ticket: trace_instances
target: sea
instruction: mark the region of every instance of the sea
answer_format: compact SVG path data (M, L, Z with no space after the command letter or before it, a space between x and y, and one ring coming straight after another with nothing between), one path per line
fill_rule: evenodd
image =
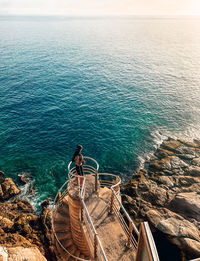
M123 182L127 182L155 150L164 139L171 137L189 140L200 137L200 19L196 17L78 17L0 16L0 170L4 171L7 177L11 177L22 188L24 197L28 197L37 208L44 199L53 200L58 190L68 178L67 166L71 159L77 144L83 144L83 155L96 159L100 166L100 172L119 174ZM19 182L19 174L30 178L29 183L23 186Z

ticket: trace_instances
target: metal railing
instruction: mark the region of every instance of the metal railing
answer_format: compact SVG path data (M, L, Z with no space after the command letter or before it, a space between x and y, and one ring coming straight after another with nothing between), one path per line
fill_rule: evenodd
M56 231L55 232L54 216L56 212L56 209L62 204L62 200L66 197L68 193L67 189L69 181L68 179L61 187L58 191L58 192L54 200L52 208L52 230L56 240L63 251L65 252L70 256L71 256L77 260L82 261L90 261L90 259L83 259L79 257L75 256L68 251L63 245L58 238Z
M71 161L68 165L68 176L70 181L74 180L72 179L77 179L80 191L80 197L82 204L81 216L81 220L85 225L87 229L88 234L91 241L94 249L94 253L93 253L95 260L98 256L98 260L101 261L101 260L108 261L105 253L103 249L102 245L90 216L86 205L84 199L85 188L85 184L86 176L90 175L95 177L95 190L97 190L97 180L99 165L96 160L93 159L89 157L84 157L84 160L89 161L94 165L92 166L93 165L84 164L83 167L84 176L81 176L77 175L75 167L71 167L73 163Z
M69 182L76 179L78 182L80 198L82 203L82 208L81 212L80 219L85 225L87 229L88 234L93 245L94 251L94 258L98 257L98 260L108 261L103 249L102 245L95 228L90 216L86 205L84 200L85 188L85 184L86 176L90 175L95 177L95 191L97 191L99 185L101 187L106 187L110 189L110 197L109 201L110 207L110 212L115 214L119 221L124 231L127 236L127 244L130 248L131 244L136 250L137 246L137 241L133 235L133 230L137 237L139 233L135 225L127 212L121 202L120 197L120 190L119 186L121 183L121 179L116 175L108 173L98 173L99 165L97 161L92 158L88 157L84 157L86 164L83 165L84 176L79 176L76 172L76 168L71 161L68 165L68 174L69 180L65 182L59 190L54 200L53 204L52 227L53 232L58 243L63 250L71 256L77 260L85 261L87 259L82 259L71 254L62 244L59 240L56 234L54 224L54 214L56 209L62 202L63 198L67 196L67 187ZM126 220L125 222L124 215L130 225L128 227ZM86 162L90 161L91 165ZM121 211L123 214L122 216Z
M139 232L137 228L127 212L121 202L120 198L120 190L119 186L121 183L121 179L117 176L113 174L107 173L99 173L98 176L99 176L100 186L103 187L107 187L112 190L111 191L110 208L110 212L115 214L123 229L127 237L127 246L130 247L131 243L136 251L137 248L137 238L139 234ZM127 221L124 219L124 215L126 217ZM134 234L136 235L134 237L133 233ZM129 225L126 224L128 223Z

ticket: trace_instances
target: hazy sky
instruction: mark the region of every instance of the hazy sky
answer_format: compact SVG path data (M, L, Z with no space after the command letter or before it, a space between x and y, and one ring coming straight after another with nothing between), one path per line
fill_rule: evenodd
M200 0L0 0L0 14L21 14L56 15L200 15Z

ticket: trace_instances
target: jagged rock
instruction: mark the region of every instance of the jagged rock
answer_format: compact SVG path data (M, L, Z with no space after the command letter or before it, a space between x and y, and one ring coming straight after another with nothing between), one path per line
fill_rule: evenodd
M177 142L179 142L183 144L183 146L184 144L187 149L188 147L191 148L189 147L194 148L198 148L199 146L199 145L192 142L186 141L185 140L177 139Z
M186 172L185 171L185 175L192 176L200 177L200 167L198 166L190 166Z
M148 220L152 225L166 235L168 239L179 247L184 253L187 260L199 257L200 241L200 166L200 141L193 143L180 140L169 139L163 142L152 157L145 164L147 172L143 175L140 170L132 179L127 186L123 185L123 193L131 198L124 196L121 198L130 214L133 206L138 206L137 211L135 211L135 219L138 223L141 219ZM134 178L136 175L138 178Z
M6 178L0 185L0 200L4 202L0 202L0 245L4 248L12 247L17 247L21 246L22 252L24 251L23 248L33 248L40 254L34 255L29 257L27 250L25 256L23 260L46 260L42 255L50 257L53 253L49 250L50 242L45 236L44 227L42 223L42 217L35 214L35 209L28 200L22 200L16 197L11 201L5 202L6 199L10 199L13 197L18 195L21 191L16 185L11 178ZM13 259L7 259L10 260L18 260L19 256L18 257L16 253L16 257L13 256ZM48 222L51 223L50 215L48 217ZM48 208L44 208L46 212ZM0 256L1 254L1 248L0 250ZM34 257L34 259L30 258Z
M156 152L155 151L155 155L156 155L158 159L165 158L169 156L173 156L174 154L174 152L161 148L158 148Z
M194 165L200 167L200 158L194 158L192 162L193 164Z
M137 184L134 184L134 182L131 182L125 186L122 185L120 188L120 189L122 193L125 192L127 196L128 195L132 197L136 197L137 195Z
M4 172L0 170L0 183L2 183L5 179L5 173Z
M200 195L195 192L191 192L193 193L181 193L176 195L170 203L170 205L169 207L177 213L179 213L184 216L189 218L193 218L197 220L198 221L200 221Z
M0 224L1 228L5 231L7 231L11 230L12 226L13 228L14 222L5 217L1 216L0 217Z
M174 186L173 179L171 177L165 176L160 176L162 177L158 177L158 181L161 181L159 182L165 185L169 188L173 187Z
M128 210L131 216L135 217L137 215L139 207L137 204L138 203L134 201L131 197L127 195L123 195L122 198L124 207Z
M0 194L0 200L7 200L21 193L21 191L13 181L11 178L6 178L1 184L1 189L2 187L3 196L1 192Z
M0 245L3 246L16 246L31 247L32 244L24 237L22 235L15 233L14 234L10 233L5 233L0 235Z
M36 247L31 247L27 248L23 247L8 247L6 248L8 261L14 261L12 260L19 261L25 260L28 261L36 261L34 260L41 261L47 261L47 260L39 251Z
M18 175L20 183L23 185L27 184L30 180L30 177L31 179L30 173L23 172L25 173L21 173Z
M182 244L183 238L187 238L192 239L197 242L199 242L200 238L199 237L199 232L195 225L187 220L176 214L167 209L157 210L150 209L146 214L146 215L148 219L154 226L155 227L165 234L168 235L170 240L180 247ZM194 251L196 251L195 246L191 245L187 245L187 250L192 253Z
M192 258L194 258L198 256L200 256L200 243L197 241L193 239L189 238L182 238L180 239L182 247L182 248L187 250L191 255Z
M167 174L169 175L173 175L174 173L178 173L188 167L188 166L184 161L179 158L175 156L168 156L170 157L166 157L159 160L156 160L150 163L149 165L149 169L152 171L157 171L155 172L162 171Z
M163 142L160 147L165 149L169 151L171 151L175 153L179 153L179 152L178 148L182 145L181 144L179 141L175 140L166 140L168 141L163 141Z
M35 210L35 209L31 204L29 201L25 200L21 200L17 198L13 203L17 205L16 206L17 210L21 210L19 211L23 210L23 212L34 212Z

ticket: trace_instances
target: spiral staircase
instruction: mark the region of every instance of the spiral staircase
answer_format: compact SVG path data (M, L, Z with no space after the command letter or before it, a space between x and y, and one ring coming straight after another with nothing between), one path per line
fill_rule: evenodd
M84 157L87 163L83 166L84 172L84 177L76 175L76 170L71 161L68 166L68 179L59 190L56 196L53 204L52 219L52 237L56 256L58 261L65 260L78 260L82 261L91 260L127 261L131 260L136 261L159 261L159 259L153 238L147 222L141 223L139 231L121 203L120 188L121 179L116 175L108 173L98 173L99 165L95 160L89 157Z

